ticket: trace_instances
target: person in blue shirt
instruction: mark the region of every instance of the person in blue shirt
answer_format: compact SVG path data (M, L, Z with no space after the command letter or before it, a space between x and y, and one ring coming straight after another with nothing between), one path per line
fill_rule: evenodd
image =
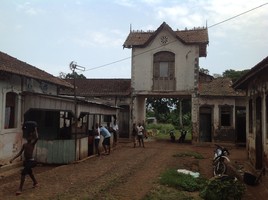
M103 136L104 139L103 140L102 144L105 151L105 154L108 155L110 154L110 141L111 133L103 126L101 126L100 129L100 135Z

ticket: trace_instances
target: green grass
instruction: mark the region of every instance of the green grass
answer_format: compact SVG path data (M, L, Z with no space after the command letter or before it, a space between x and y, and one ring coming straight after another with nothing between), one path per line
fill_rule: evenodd
M154 185L150 192L142 200L199 200L203 199L210 200L220 199L218 200L235 199L241 199L245 192L245 188L244 184L239 181L235 181L226 179L223 182L221 179L217 179L213 178L209 180L201 177L195 178L187 174L179 173L174 169L169 169L164 172L161 175L158 182Z
M194 193L190 193L183 191L178 190L167 186L161 185L159 185L155 187L142 199L145 200L201 200L201 197L200 199L199 194Z
M178 189L191 192L198 191L202 189L204 184L205 184L205 180L201 178L195 178L192 176L188 174L178 173L177 170L173 169L168 169L162 174L160 180L160 184L164 185Z
M175 157L186 157L186 156L190 157L194 157L196 159L204 159L203 155L200 154L196 152L181 152L183 153L179 153L172 156Z
M180 138L181 134L179 130L175 129L175 127L171 124L150 124L146 127L148 132L156 132L155 138L161 140L170 140L170 131L173 130L174 130L174 134L177 141ZM192 140L192 136L191 129L190 127L186 127L187 132L188 131L186 135L185 140L190 141Z

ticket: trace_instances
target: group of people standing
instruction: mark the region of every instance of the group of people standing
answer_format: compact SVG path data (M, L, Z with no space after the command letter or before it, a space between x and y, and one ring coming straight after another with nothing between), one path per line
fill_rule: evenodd
M139 122L138 125L135 123L133 123L132 134L133 141L134 147L134 149L137 145L137 140L140 148L142 145L143 149L145 147L144 144L144 137L147 138L146 134L146 130L144 124L143 124Z
M103 146L104 152L105 155L109 155L111 151L111 141L110 143L111 135L111 131L113 134L114 138L113 142L113 146L116 146L117 142L118 135L118 131L119 129L115 119L111 127L108 127L100 126L99 123L95 123L94 132L94 142L97 155L100 156L100 152L99 143L102 135L103 139L102 146Z

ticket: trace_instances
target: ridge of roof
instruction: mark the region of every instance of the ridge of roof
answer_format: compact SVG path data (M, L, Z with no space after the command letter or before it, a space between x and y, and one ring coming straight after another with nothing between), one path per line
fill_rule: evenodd
M67 82L44 71L34 66L20 60L7 54L0 51L0 71L7 72L5 73L10 73L35 79L51 83L62 86L72 88L70 87L74 87Z
M207 53L206 50L206 46L207 46L209 42L208 33L208 29L204 27L200 27L187 30L188 29L182 30L175 30L177 31L172 30L170 26L167 23L163 22L158 28L156 31L151 31L151 30L146 32L144 31L134 31L130 30L130 32L127 37L123 45L123 48L134 48L132 47L141 48L146 47L163 29L165 29L178 40L184 44L194 44L199 45L199 53L200 57L206 57Z
M246 73L236 81L233 85L234 88L237 89L244 89L246 84L250 81L251 78L252 80L252 77L261 71L265 68L267 67L268 70L268 56L262 60L253 67Z

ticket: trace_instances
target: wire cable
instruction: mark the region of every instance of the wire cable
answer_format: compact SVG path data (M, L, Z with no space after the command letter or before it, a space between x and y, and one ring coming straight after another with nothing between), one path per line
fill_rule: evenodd
M259 6L258 6L246 11L229 18L220 22L219 22L207 27L207 28L211 28L219 25L236 18L253 11L262 7L268 5L268 2L263 4ZM84 70L87 71L94 70L100 68L101 68L117 63L130 59L131 59L131 56L128 57L111 62L106 64L91 68ZM135 55L133 56L135 57L143 54L148 52L162 47L163 46L159 46L154 48L153 48ZM176 40L169 42L168 44L178 41Z
M266 3L265 3L261 5L246 11L234 16L220 22L214 24L208 27L208 28L212 28L213 27L221 24L231 20L245 14L255 10L268 4L268 2Z

